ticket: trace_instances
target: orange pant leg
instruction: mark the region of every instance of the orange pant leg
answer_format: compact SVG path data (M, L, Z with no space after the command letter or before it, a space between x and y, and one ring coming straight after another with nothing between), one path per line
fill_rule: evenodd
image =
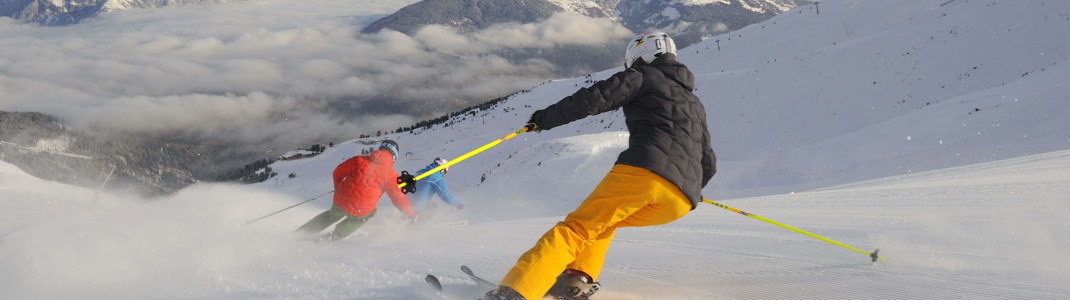
M512 288L531 300L540 299L553 284L557 276L567 267L578 269L596 278L602 267L605 253L617 227L648 226L669 223L685 215L691 208L690 202L677 187L659 176L645 169L626 165L615 165L585 201L573 212L543 235L530 250L524 253L500 284Z

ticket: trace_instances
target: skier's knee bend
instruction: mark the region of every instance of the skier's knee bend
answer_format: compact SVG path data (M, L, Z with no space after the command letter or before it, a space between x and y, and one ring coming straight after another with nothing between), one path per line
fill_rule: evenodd
M599 232L589 224L586 224L574 218L567 218L558 225L567 228L579 237L586 241L591 241L598 237Z

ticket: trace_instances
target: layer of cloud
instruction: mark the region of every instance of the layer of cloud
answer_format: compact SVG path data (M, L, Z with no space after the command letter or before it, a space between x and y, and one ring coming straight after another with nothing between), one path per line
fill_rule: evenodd
M197 7L112 12L68 27L41 27L0 17L0 111L38 111L57 115L82 125L110 130L158 133L185 133L256 143L269 139L282 143L306 142L310 137L351 138L360 134L409 125L415 121L531 87L552 77L556 67L550 62L534 59L514 63L495 55L496 51L512 48L546 48L564 45L600 45L624 40L632 34L617 23L562 13L537 24L501 24L469 35L446 28L431 25L413 36L387 30L374 34L359 34L360 27L407 4L388 1L367 1L362 5L324 1L303 2L298 9L290 2L268 0ZM291 141L279 140L281 135L295 138Z
M618 42L633 36L632 32L621 25L606 19L596 19L568 13L557 13L541 23L521 24L498 24L475 33L473 38L466 38L452 29L439 26L427 26L416 33L416 39L438 51L458 53L484 53L503 48L549 48L567 45L576 45L595 46Z

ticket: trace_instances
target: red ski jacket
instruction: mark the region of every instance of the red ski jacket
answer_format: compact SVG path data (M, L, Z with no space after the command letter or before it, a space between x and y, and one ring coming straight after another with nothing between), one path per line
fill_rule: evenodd
M394 206L410 218L415 215L405 194L398 188L396 179L398 175L393 168L393 160L390 153L384 150L377 150L366 156L356 156L349 159L337 166L333 173L335 191L333 204L354 217L363 217L369 214L377 207L377 202L385 191L388 195Z

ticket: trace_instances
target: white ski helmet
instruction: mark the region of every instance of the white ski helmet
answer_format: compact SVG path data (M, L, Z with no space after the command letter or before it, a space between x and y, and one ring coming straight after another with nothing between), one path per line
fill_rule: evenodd
M439 166L445 165L445 164L449 162L445 159L440 158L436 158L433 162ZM443 174L446 174L448 170L448 167L447 167L442 170Z
M650 63L657 57L663 54L668 53L677 54L676 46L672 39L664 32L658 31L644 33L631 40L626 50L625 57L625 67L629 68L634 65L637 59L642 59L644 63Z

